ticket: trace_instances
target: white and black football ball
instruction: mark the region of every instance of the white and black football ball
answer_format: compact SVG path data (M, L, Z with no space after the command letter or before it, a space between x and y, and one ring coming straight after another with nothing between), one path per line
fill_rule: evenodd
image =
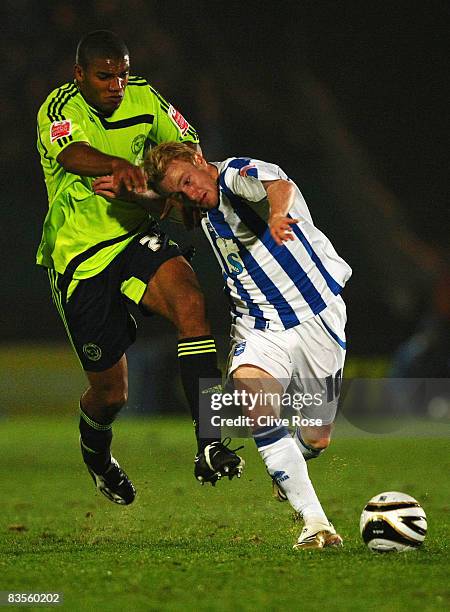
M404 551L419 547L425 538L427 530L427 519L423 509L416 499L406 494L399 492L384 492L373 497L365 506L361 515L360 524L360 529L363 540L371 550L378 552Z

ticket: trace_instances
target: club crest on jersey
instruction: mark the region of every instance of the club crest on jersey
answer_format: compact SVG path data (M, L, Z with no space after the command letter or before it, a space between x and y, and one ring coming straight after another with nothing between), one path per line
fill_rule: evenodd
M240 176L244 177L251 176L257 178L257 170L255 165L253 164L248 164L240 169L239 172Z
M175 109L172 105L170 105L168 111L169 116L178 129L182 136L185 136L190 126L188 122L185 119L180 112Z
M134 155L138 155L144 147L146 137L144 134L140 134L136 136L135 137L131 144L131 150Z
M242 354L244 352L246 344L246 341L244 341L236 345L234 352L234 356L238 356Z
M63 137L70 136L72 131L71 120L64 120L60 121L56 121L51 124L50 129L50 139L52 143Z
M88 359L92 361L97 361L101 359L102 353L101 348L97 345L93 343L88 343L83 345L82 349L84 354Z

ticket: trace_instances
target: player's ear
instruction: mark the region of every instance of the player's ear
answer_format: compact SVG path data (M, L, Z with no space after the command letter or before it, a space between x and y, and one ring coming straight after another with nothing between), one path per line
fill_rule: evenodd
M84 71L81 65L77 64L75 64L74 69L74 76L77 81L82 82L84 81Z
M202 167L207 165L207 163L205 159L200 152L196 152L194 156L194 164L199 167Z

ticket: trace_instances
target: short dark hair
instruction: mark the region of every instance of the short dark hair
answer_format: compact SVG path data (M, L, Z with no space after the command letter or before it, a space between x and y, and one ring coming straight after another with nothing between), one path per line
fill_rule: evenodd
M76 63L85 68L93 59L102 58L106 58L119 59L130 54L124 42L113 32L106 30L96 30L85 35L78 43L76 53Z

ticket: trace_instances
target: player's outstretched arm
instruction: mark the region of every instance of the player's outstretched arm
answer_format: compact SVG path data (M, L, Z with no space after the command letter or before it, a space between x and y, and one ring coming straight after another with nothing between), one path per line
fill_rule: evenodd
M151 189L147 188L145 192L138 193L134 191L129 191L125 189L123 185L119 187L114 183L114 177L111 175L97 177L93 182L92 186L94 193L111 200L118 199L138 204L147 210L153 216L159 220L167 219L179 223L184 223L183 212L185 208L181 202L175 201L175 197L171 198L164 198Z
M108 155L92 147L87 143L77 142L69 145L58 155L57 160L68 172L82 176L96 176L109 175L113 176L114 185L119 188L123 185L128 191L135 191L139 193L145 192L147 189L144 172L141 168L132 164L126 160L118 157Z
M263 185L266 190L270 207L270 213L268 223L272 237L279 246L286 241L295 239L291 229L291 225L298 223L299 219L294 219L287 216L293 204L295 196L295 188L292 183L283 179L272 181L263 181Z

